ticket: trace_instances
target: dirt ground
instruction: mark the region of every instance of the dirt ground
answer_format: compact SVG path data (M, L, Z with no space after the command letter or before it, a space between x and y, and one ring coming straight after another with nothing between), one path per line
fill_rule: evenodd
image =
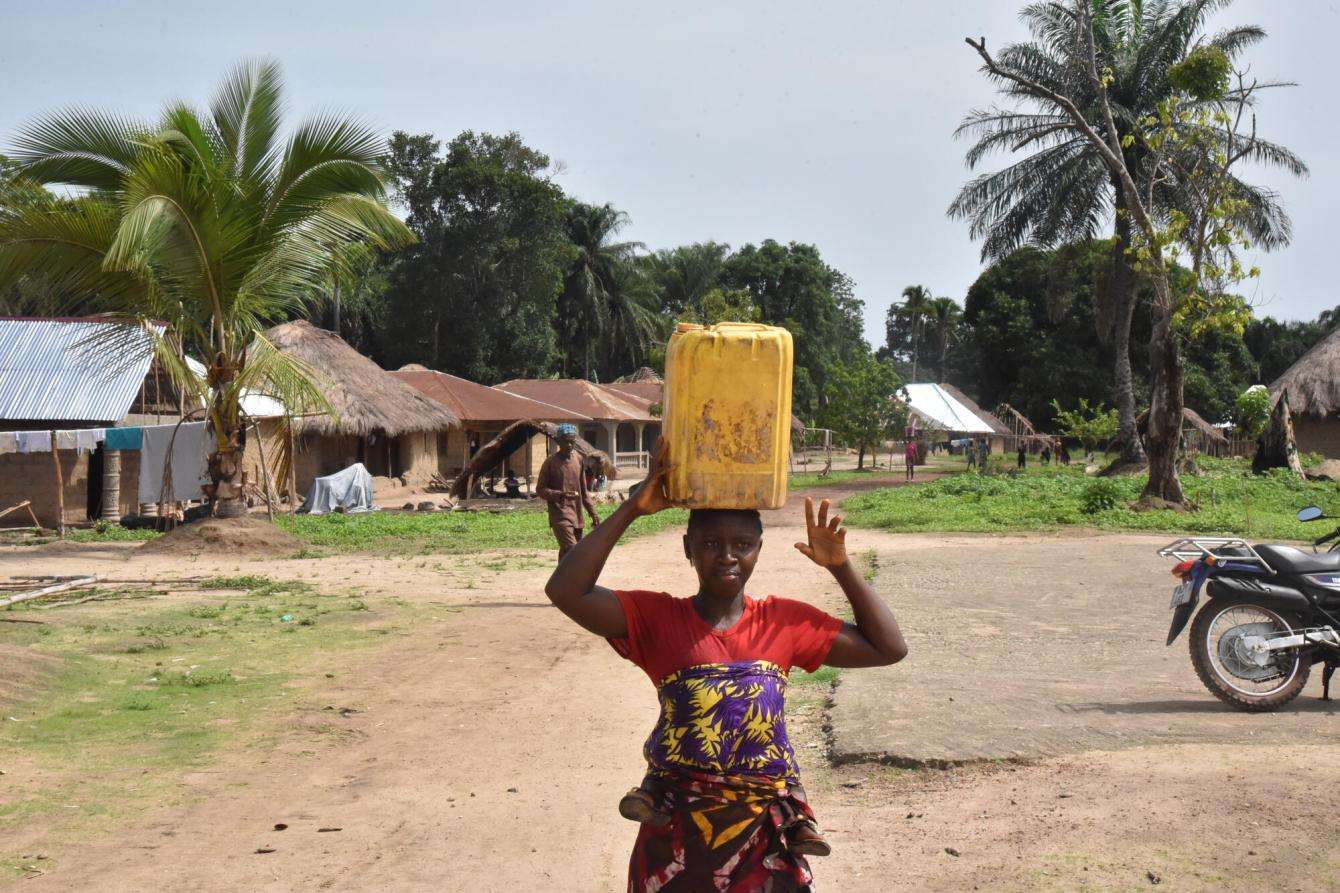
M274 719L273 733L220 754L210 766L183 776L171 800L98 838L65 842L46 873L17 883L31 890L172 891L620 890L635 827L618 817L614 803L641 775L640 744L656 718L653 692L642 673L551 609L541 591L548 567L460 574L447 562L372 558L260 561L133 555L126 546L55 546L0 552L0 574L91 572L133 576L245 573L365 590L369 599L392 597L461 607L373 650L327 654L298 681L301 709ZM819 889L828 891L953 890L1333 890L1340 886L1340 829L1335 820L1340 753L1330 714L1280 714L1252 743L1212 740L1194 744L1130 740L1020 763L991 761L950 769L901 769L872 762L831 765L833 720L823 688L796 685L792 691L791 724L809 794L836 852L814 863ZM836 612L845 603L835 585L790 546L802 536L797 499L766 522L765 551L751 589L803 598ZM1017 569L1001 579L991 563L1017 548L1016 539L978 537L970 545L981 564L947 568L941 587L970 593L990 586L996 599L1032 600L1038 585L1074 571L1056 563ZM651 585L688 595L693 579L672 531L628 543L615 553L602 580L611 585ZM1117 602L1134 634L1160 641L1166 622L1164 586ZM913 653L888 679L931 660L936 643L911 624L935 620L932 607L906 605L907 593L884 588L907 621ZM924 539L852 531L853 552L874 549L887 569L901 556L929 555ZM1203 693L1203 708L1158 715L1170 729L1223 721L1224 713ZM1143 546L1129 556L1141 588L1165 570ZM6 767L0 794L39 782L36 769ZM1194 679L1183 654L1158 672ZM1008 698L1017 676L997 673L991 682ZM863 671L846 671L838 685L838 701ZM1075 541L1077 549L1101 548L1104 537ZM19 853L27 841L22 832L5 847ZM1107 680L1120 698L1125 675ZM956 672L973 671L970 653ZM352 707L347 717L323 708Z

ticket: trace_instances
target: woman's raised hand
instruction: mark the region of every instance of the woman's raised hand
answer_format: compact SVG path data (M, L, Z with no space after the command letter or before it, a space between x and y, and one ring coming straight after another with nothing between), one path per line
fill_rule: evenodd
M806 496L805 509L808 543L796 543L795 547L819 566L831 569L844 565L847 561L845 542L846 530L841 527L842 515L835 515L830 522L828 518L830 503L828 499L821 500L817 521L812 498Z

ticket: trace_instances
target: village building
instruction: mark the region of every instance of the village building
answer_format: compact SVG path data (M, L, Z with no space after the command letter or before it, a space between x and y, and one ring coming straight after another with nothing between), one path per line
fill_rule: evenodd
M651 388L643 384L644 394L628 389L628 385L602 385L578 379L517 379L497 386L501 389L578 413L591 420L578 426L582 438L609 455L615 466L621 468L647 468L651 452L661 432L660 398L651 399Z
M67 432L93 433L110 427L170 422L180 418L180 396L154 358L153 338L147 333L123 324L84 318L8 318L0 318L0 432L61 432L56 447L22 452L9 438L0 438L0 511L27 499L41 524L54 527L103 517L114 518L138 512L139 452L104 449L100 441ZM0 521L5 526L27 523L27 512L13 514ZM104 482L111 477L111 503L103 507ZM60 493L56 483L56 463L60 468Z
M1296 446L1300 453L1318 453L1329 459L1340 459L1340 327L1319 341L1271 384L1272 406L1277 405L1282 397L1287 399Z
M448 481L459 476L479 450L517 422L566 422L581 426L594 422L590 417L574 411L414 364L410 364L390 374L449 409L461 423L438 433L438 469ZM528 484L534 480L543 461L555 447L551 439L536 427L523 444L502 457L497 466L503 475L513 474Z
M911 419L908 425L936 439L936 443L946 443L957 440L987 438L993 453L1004 453L1011 430L1004 422L984 410L955 386L945 383L912 383L904 386Z
M402 478L409 484L426 484L439 469L439 434L461 422L449 408L431 399L358 352L336 334L300 320L273 327L264 335L276 348L302 361L317 374L322 393L334 414L308 413L293 420L297 496L305 494L313 479L361 462L374 477ZM260 419L248 439L244 463L250 482L262 484L266 469L262 467L262 453L276 492L283 488L277 457L285 452L286 426L283 418Z

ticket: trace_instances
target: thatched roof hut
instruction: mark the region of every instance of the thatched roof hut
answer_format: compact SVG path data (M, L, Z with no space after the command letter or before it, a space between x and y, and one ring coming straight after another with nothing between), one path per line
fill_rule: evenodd
M1340 412L1340 327L1319 341L1271 384L1272 405L1287 394L1290 413L1324 417Z
M305 362L324 377L323 392L335 410L336 416L319 415L303 418L303 432L345 434L364 437L378 432L393 437L416 432L435 431L460 424L460 420L448 409L384 370L370 359L357 352L335 333L317 328L306 321L296 321L276 326L265 333L265 337L277 348Z
M1282 398L1287 398L1286 402L1298 451L1320 453L1328 458L1340 458L1340 327L1319 341L1271 384L1272 409L1277 408Z

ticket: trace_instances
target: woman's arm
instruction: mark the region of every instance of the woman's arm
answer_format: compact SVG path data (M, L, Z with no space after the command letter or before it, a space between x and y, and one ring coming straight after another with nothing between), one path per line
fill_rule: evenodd
M656 513L670 506L664 494L664 484L669 468L664 465L664 442L659 442L646 480L638 491L573 547L551 575L545 590L547 596L563 613L590 632L608 638L620 638L627 635L627 626L622 607L612 590L597 585L597 581L613 548L630 524L639 517Z
M805 502L808 543L797 543L796 548L816 563L830 571L841 587L853 610L854 623L844 623L832 645L824 664L837 667L858 667L881 666L895 663L907 656L908 649L897 622L888 607L851 563L845 549L845 529L840 528L841 516L828 520L829 500L821 501L817 523L812 499L807 497Z

